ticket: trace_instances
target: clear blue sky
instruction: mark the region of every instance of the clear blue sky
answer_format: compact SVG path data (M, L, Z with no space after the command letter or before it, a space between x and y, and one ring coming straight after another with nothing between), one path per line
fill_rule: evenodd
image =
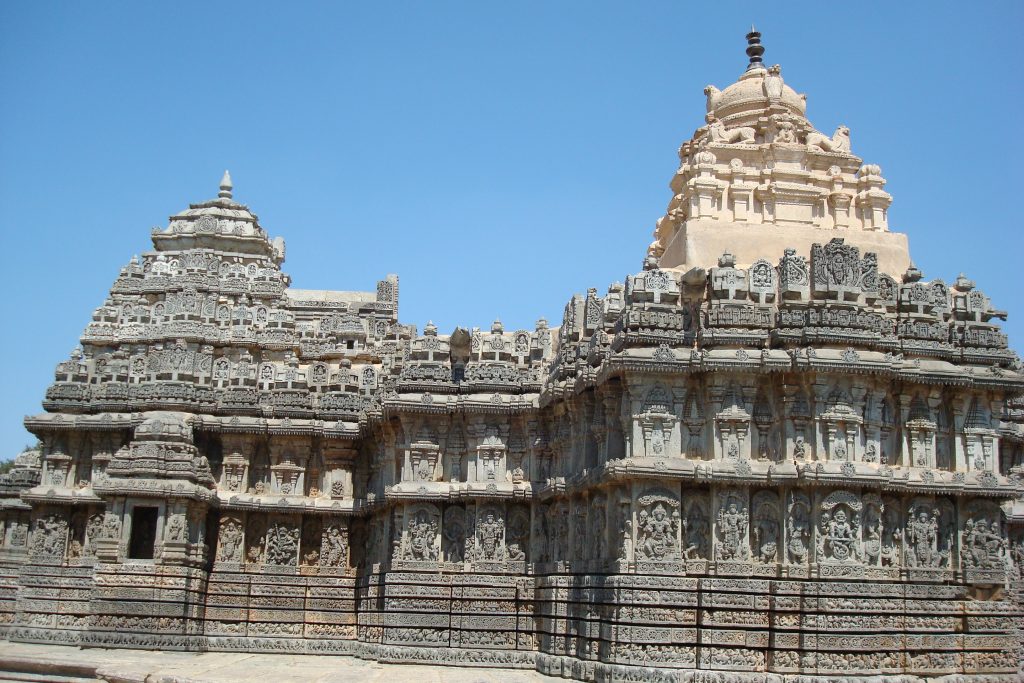
M705 84L728 85L745 68L744 35L753 21L763 31L767 64L781 63L787 83L809 96L808 117L824 132L849 124L855 154L882 167L894 196L889 225L909 234L913 256L926 276L951 280L962 270L1012 315L1005 327L1018 350L1024 337L1019 161L1024 158L1021 38L1024 2L905 3L485 2L299 3L263 2L9 2L0 3L0 227L5 249L0 417L0 456L12 455L31 439L20 424L23 414L37 412L56 363L67 358L94 308L101 304L121 265L149 246L149 230L192 202L212 198L225 167L234 175L236 199L250 205L271 234L288 240L286 270L302 288L369 289L389 271L401 275L400 316L405 323L484 326L499 315L508 327L530 327L541 314L557 325L570 294L608 285L639 269L655 221L665 210L678 147L702 122Z

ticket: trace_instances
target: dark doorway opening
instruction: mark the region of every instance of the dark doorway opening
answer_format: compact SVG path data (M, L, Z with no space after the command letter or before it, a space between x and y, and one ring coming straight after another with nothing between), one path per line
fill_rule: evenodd
M128 555L129 559L153 559L156 536L156 529L158 518L158 507L134 507L132 514L131 530Z

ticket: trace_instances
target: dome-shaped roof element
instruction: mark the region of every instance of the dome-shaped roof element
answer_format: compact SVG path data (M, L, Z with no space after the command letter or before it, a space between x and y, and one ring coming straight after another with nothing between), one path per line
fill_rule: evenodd
M760 33L753 30L747 36L748 46L747 50L750 60L747 69L735 83L721 90L712 85L705 87L708 115L722 121L731 127L756 124L759 118L772 114L785 113L803 117L806 110L806 99L784 83L779 64L766 69L760 59L765 49L760 45Z
M756 124L759 118L777 112L771 111L772 105L783 108L791 114L804 117L806 109L805 96L799 94L783 82L780 65L775 65L769 69L759 68L747 71L741 76L737 82L720 91L712 85L706 87L708 114L724 122L731 127L735 126Z
M233 185L229 172L225 171L219 185L218 198L190 205L188 209L171 216L168 227L164 229L154 228L153 237L154 247L159 251L174 251L199 248L209 248L268 257L279 263L284 260L283 246L271 241L266 231L260 226L258 218L248 207L233 200Z

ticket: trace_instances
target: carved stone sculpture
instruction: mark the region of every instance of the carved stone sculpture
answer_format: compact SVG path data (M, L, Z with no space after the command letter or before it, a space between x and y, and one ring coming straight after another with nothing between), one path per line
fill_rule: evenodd
M728 492L724 497L718 510L717 529L718 540L717 547L717 559L730 561L746 561L749 557L748 532L749 516L744 499L735 492Z
M222 519L218 538L217 561L228 563L237 563L242 561L243 541L243 528L241 522L235 518L229 517Z

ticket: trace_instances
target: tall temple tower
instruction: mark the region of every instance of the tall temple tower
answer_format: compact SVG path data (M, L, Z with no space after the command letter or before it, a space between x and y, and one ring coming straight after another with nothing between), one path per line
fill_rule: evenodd
M666 215L658 221L650 251L664 268L713 267L721 253L732 252L744 268L783 245L808 258L813 244L822 240L822 230L831 230L848 245L876 254L880 271L899 278L910 265L906 235L889 231L887 212L892 200L878 165L865 163L851 151L851 131L843 124L830 136L816 130L806 117L807 99L785 84L779 64L766 68L761 61L764 49L760 44L760 33L753 31L747 35L750 63L737 82L722 90L708 84L705 123L679 150L681 165L670 185L674 194Z
M906 236L888 229L889 196L879 167L854 156L846 126L824 135L805 118L806 100L784 83L779 66L764 67L759 33L750 32L747 70L724 91L708 85L705 124L681 146L667 214L660 219L642 271L606 289L572 297L557 329L541 319L533 329L419 330L398 320L399 278L388 274L370 292L297 290L283 271L284 241L271 239L224 175L217 198L190 206L152 234L152 248L124 266L69 359L59 364L40 413L24 420L42 444L0 480L0 629L10 640L143 648L351 654L388 661L528 668L579 680L760 682L942 679L986 683L1020 680L1024 595L1024 371L997 322L1005 317L967 277L928 280L910 261Z

